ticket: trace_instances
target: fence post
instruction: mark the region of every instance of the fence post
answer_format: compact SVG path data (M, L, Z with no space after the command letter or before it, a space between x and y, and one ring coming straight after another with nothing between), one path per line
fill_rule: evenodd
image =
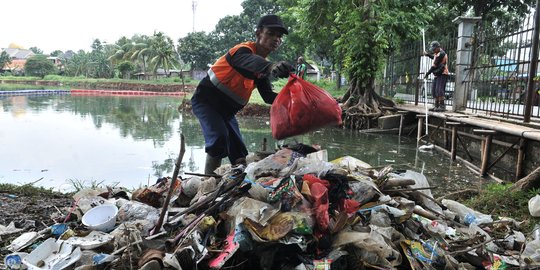
M535 89L535 85L534 78L536 77L538 64L539 47L539 41L538 41L540 33L540 17L538 11L540 5L540 1L537 0L536 5L536 9L534 17L535 26L534 27L532 49L531 55L531 59L528 72L527 93L525 103L524 119L523 122L528 124L530 121L532 108Z
M458 39L456 52L455 79L455 87L453 97L453 111L462 111L466 109L467 101L467 96L465 82L468 76L470 66L471 66L472 49L472 44L471 40L473 35L474 25L481 20L481 17L469 17L459 16L452 21L458 25Z

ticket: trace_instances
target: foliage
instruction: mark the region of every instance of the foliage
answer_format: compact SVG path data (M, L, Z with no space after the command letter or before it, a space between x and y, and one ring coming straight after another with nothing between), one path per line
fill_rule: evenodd
M397 97L394 97L393 99L396 104L405 104L405 100L401 98Z
M6 51L2 51L0 54L0 69L1 69L8 64L12 63L11 62L11 58L7 53Z
M485 214L504 217L510 217L520 221L529 220L529 227L526 231L530 231L534 225L540 222L540 218L531 217L528 208L528 200L538 194L539 190L523 191L511 191L512 184L499 184L497 183L485 185L479 195L472 198L464 202L467 206Z
M227 50L239 43L251 40L254 40L254 34L255 24L249 24L247 16L241 14L241 15L226 16L219 20L216 25L215 30L210 34L216 39L215 44L215 53L218 55L222 55L227 52Z
M39 77L19 76L6 76L1 78L4 80L15 80L19 81L23 80L28 81L38 81L42 80L55 81L62 83L63 86L103 82L124 82L128 83L149 84L178 84L178 77L172 78L161 78L153 80L131 80L116 78L107 79L97 78L88 78L84 76L80 76L72 77L56 75L47 75L43 78ZM199 82L190 78L186 78L186 84L196 85Z
M214 50L216 46L214 39L211 35L207 34L204 32L191 32L186 37L178 39L178 45L177 50L182 60L187 63L190 63L193 69L201 70L205 70L209 67L206 65L213 63L217 56Z
M162 67L167 75L169 70L179 64L172 39L161 32L158 32L153 35L150 47L153 53L153 56L150 60L154 74L156 74L158 68Z
M255 32L258 21L261 17L267 14L280 14L282 9L282 8L278 2L274 0L246 0L242 2L243 11L240 15L226 16L218 21L214 31L210 34L215 38L216 49L215 53L218 55L222 55L230 48L239 43L252 40L255 40ZM289 58L287 53L287 36L285 36L282 46L279 50L273 53L268 58L273 61L284 60L294 61L295 57Z
M47 196L56 195L56 194L60 195L60 193L55 192L50 189L45 189L47 188L33 186L33 183L25 184L21 185L17 185L5 183L0 183L0 190L5 193L21 196Z
M109 62L105 53L104 47L102 43L99 39L95 39L91 47L92 49L89 55L90 60L89 65L90 76L96 78L111 78L113 74L113 70Z
M49 60L47 58L45 55L35 55L28 58L28 59L25 64L25 73L31 76L38 76L43 78L45 75L52 74L56 72L56 68L53 63Z
M347 93L343 96L345 114L350 117L345 118L346 125L352 128L364 128L370 126L369 122L372 117L384 114L380 107L393 105L392 101L379 97L375 92L375 79L381 71L387 55L403 41L418 38L420 28L428 23L429 15L425 9L427 5L426 1L414 0L409 1L389 0L379 1L375 0L353 1L332 0L328 1L298 0L293 5L301 8L289 10L300 17L299 29L304 37L315 44L320 43L319 49L322 57L331 57L337 69L343 69L351 83ZM334 40L332 44L328 43L329 37Z
M44 54L42 50L36 47L30 47L29 50L36 54Z
M320 67L327 67L333 65L333 70L340 69L341 56L334 48L334 41L339 37L340 33L335 30L333 22L335 18L334 14L337 12L336 2L332 3L327 1L311 1L297 0L293 1L285 0L278 1L283 5L285 11L281 15L286 23L292 30L285 42L285 47L294 51L294 56L304 56L305 59L313 58ZM331 8L326 12L321 12L319 8ZM312 17L312 12L318 15ZM328 70L325 74L329 74Z
M100 181L92 180L88 182L90 182L88 185L87 181L76 179L69 179L66 181L70 182L71 186L72 186L75 193L85 189L90 189L95 190L100 189L105 187L103 185L104 181Z
M50 56L55 57L59 57L63 56L64 52L63 54L63 51L59 50L56 50L52 52L51 51Z
M122 74L122 78L129 78L130 73L135 69L135 67L133 63L128 61L122 61L117 67L119 71Z

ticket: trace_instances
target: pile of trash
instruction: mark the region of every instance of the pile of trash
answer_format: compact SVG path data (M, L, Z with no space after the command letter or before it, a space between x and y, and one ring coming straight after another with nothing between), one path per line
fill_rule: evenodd
M42 231L22 232L5 248L12 252L3 259L7 269L297 269L486 269L531 268L540 266L540 237L526 237L520 230L520 222L508 218L494 217L478 212L450 199L434 200L428 182L424 175L410 170L396 171L392 167L374 168L358 159L348 156L327 162L326 151L302 144L284 147L244 166L223 165L212 175L181 177L174 180L169 177L159 178L156 184L130 192L115 188L103 190L84 189L73 195L73 206L64 210L65 216L55 218L60 221Z

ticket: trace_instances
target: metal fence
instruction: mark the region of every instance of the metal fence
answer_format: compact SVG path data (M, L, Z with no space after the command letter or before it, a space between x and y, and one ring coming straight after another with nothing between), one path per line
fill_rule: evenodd
M455 32L443 37L426 38L426 44L420 41L405 44L399 48L397 52L389 56L386 67L383 82L381 85L381 94L384 96L389 96L409 102L422 103L426 102L426 93L428 103L433 103L431 92L432 76L426 80L423 79L425 74L431 65L432 59L423 55L423 51L429 49L429 43L434 40L439 41L443 50L448 54L448 67L451 74L452 75L455 64L456 54L457 28ZM448 100L451 100L453 89L452 83L448 82L446 95ZM449 81L452 81L453 75L451 77ZM428 89L427 93L423 90Z
M467 99L466 108L476 113L483 112L487 114L522 118L526 109L525 103L528 77L532 56L534 25L534 13L519 21L486 23L482 22L478 23L474 32L471 65L463 82ZM431 64L431 59L421 56L424 48L422 40L401 46L398 51L388 57L387 63L382 82L380 84L380 91L383 96L389 96L416 104L427 102L433 103L431 92L431 78L424 80L423 76ZM456 31L443 37L426 37L426 48L431 40L438 40L449 57L449 69L450 75L446 90L446 104L451 106L455 84L454 78L457 47L457 25ZM540 100L538 92L540 88L540 81L535 80L534 91L532 98L531 116L536 118L540 117Z
M491 114L507 116L523 116L525 111L526 92L532 55L534 26L534 15L526 16L522 21L505 22L505 25L497 25L497 22L491 23L479 23L476 27L474 38L472 56L472 63L467 76L464 81L465 88L468 100L466 107L474 112L482 111ZM538 105L540 101L537 90L539 85L536 81L532 97L532 117L539 117Z

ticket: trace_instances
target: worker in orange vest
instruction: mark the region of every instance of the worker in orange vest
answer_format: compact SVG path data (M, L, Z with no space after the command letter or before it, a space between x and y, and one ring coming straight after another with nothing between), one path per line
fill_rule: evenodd
M235 116L249 101L252 92L256 87L265 103L272 104L277 95L272 89L271 78L287 78L294 69L292 65L284 61L276 63L269 62L266 57L280 47L283 35L289 33L281 19L275 15L265 15L259 21L255 32L256 40L239 44L230 49L227 53L219 58L210 68L206 77L201 80L191 100L193 112L200 122L205 140L205 152L207 153L205 167L205 174L212 174L220 165L223 158L228 157L232 165L245 164L248 152L245 145Z

